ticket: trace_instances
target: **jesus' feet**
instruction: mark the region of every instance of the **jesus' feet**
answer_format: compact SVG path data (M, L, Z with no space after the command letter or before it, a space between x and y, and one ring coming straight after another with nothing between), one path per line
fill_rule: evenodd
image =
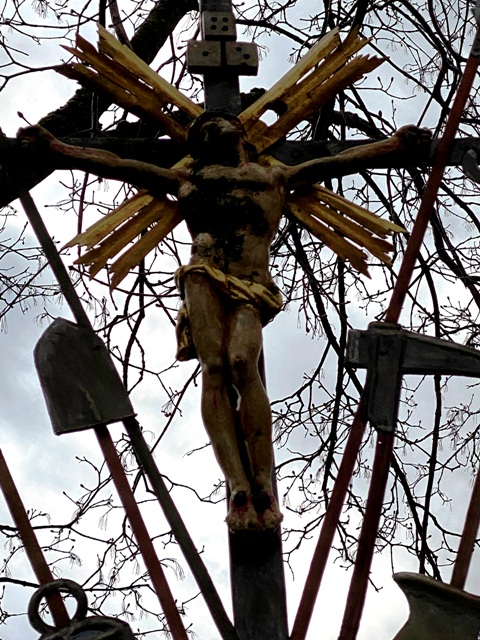
M253 506L251 494L246 491L240 490L238 491L232 491L229 504L229 511L226 520L227 525L232 533L237 533L250 534L254 533L258 530L257 515Z
M275 497L271 491L263 490L254 495L253 500L253 504L257 513L259 531L272 531L277 529L284 518L279 509L278 503Z
M253 496L248 491L236 491L231 494L229 506L229 512L226 519L227 525L232 533L247 535L266 533L276 530L279 526L283 518L278 506L276 498L270 491L262 490Z

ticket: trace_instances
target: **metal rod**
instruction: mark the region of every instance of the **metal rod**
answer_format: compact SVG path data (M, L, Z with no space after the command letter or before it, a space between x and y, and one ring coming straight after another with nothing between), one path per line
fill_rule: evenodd
M148 572L166 618L173 640L188 640L187 634L154 547L144 522L139 508L127 479L113 442L106 425L95 427L95 432L113 480L131 527L140 549Z
M42 585L55 581L43 554L30 521L3 454L0 449L0 486L13 520L18 530L28 558L39 584ZM58 591L45 596L56 627L60 629L69 626L70 619L63 600Z
M326 566L338 523L353 473L367 423L362 418L362 397L360 401L355 415L335 482L314 553L292 630L291 640L304 640L306 636Z
M127 418L123 422L139 463L144 470L166 518L199 587L219 632L222 640L239 640L239 637L225 610L221 600L211 578L173 501L151 453L141 433L138 421L134 418Z

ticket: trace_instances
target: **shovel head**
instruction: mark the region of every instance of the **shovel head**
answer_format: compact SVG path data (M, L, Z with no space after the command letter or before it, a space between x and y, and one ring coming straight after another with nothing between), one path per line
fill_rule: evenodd
M34 353L35 364L51 421L55 434L59 435L121 420L135 415L126 390L114 366L107 349L102 341L90 328L81 326L62 318L57 318L42 335L35 348Z

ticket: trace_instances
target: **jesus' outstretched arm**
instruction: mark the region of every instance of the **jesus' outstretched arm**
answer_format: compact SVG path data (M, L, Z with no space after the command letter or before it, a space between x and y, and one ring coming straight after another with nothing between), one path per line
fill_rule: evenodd
M119 180L148 190L152 195L161 196L167 194L176 195L185 170L179 169L165 169L149 163L130 159L123 159L111 152L102 150L78 147L66 144L56 138L42 127L36 125L20 129L16 135L22 147L41 157L44 163L53 169L75 169L85 171L107 179Z
M392 137L380 141L358 146L342 152L335 156L318 159L286 168L285 175L287 182L287 188L292 189L355 173L373 167L388 167L392 168L396 166L407 167L410 160L412 166L416 166L420 163L428 160L430 150L431 134L428 130L419 128L413 125L406 125L398 130Z

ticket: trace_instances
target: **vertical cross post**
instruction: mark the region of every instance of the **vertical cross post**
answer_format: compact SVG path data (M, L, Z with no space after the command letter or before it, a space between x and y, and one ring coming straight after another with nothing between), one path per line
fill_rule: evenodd
M204 91L205 109L224 109L236 115L241 112L241 104L239 86L239 75L256 75L258 70L258 56L256 44L236 41L236 23L230 0L200 0L200 21L202 40L189 42L187 56L188 68L193 73L201 73L204 77Z
M231 584L235 627L241 640L288 640L288 632L285 585L280 531L249 537L229 534ZM241 111L239 75L256 75L258 68L258 55L255 43L236 42L236 24L230 0L200 0L200 16L202 40L190 42L187 54L189 71L204 74L205 109L224 109L236 115ZM261 362L262 379L264 383L263 366Z

